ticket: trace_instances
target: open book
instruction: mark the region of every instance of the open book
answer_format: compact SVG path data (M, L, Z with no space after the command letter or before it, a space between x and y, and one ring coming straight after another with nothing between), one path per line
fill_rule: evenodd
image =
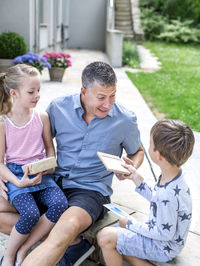
M113 173L125 174L129 175L130 173L130 171L122 166L123 163L124 165L124 162L120 157L113 155L101 152L97 152L97 154L100 159L108 171L115 172Z
M22 169L25 173L25 171L28 166L29 170L29 175L33 175L47 170L53 168L57 166L56 158L54 157L49 157L38 161L36 161L32 163L27 164L22 166Z

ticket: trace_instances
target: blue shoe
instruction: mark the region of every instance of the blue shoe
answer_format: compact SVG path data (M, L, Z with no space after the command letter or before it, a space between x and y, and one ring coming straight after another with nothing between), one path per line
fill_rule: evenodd
M14 266L21 266L21 263L19 263L15 261L15 262Z
M90 256L95 249L95 247L89 243L86 239L82 239L80 243L73 245L69 246L69 247L66 251L62 259L60 260L59 265L60 266L77 266L81 264L88 256Z

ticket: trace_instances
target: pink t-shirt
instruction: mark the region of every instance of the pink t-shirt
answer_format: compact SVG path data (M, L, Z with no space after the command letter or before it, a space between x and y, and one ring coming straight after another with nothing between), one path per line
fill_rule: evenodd
M44 143L42 137L43 125L39 115L34 109L30 120L24 126L20 127L16 126L6 115L4 118L6 129L6 150L5 155L6 163L15 163L21 165L25 164L42 159L45 157L44 147Z

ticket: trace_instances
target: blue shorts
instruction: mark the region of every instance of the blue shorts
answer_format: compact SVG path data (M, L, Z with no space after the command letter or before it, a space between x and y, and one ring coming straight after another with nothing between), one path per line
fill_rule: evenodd
M63 189L63 191L68 200L69 207L71 206L75 206L79 207L83 209L91 216L92 220L92 224L93 224L98 220L103 218L105 213L107 212L107 210L103 205L103 204L110 203L110 197L108 196L103 196L100 192L89 190L82 189L78 188L66 188L68 189Z
M92 224L93 224L98 220L103 218L105 213L108 211L103 205L104 204L110 203L110 197L108 196L103 196L100 192L96 191L83 189L79 188L67 188L63 189L62 186L62 178L64 177L60 177L57 181L58 186L62 189L68 201L69 208L71 206L75 206L79 207L83 209L91 216L92 220Z
M159 262L166 262L171 260L173 259L166 254L165 254L162 249L161 249L156 245L154 240L151 239L131 231L125 228L117 227L117 244L116 248L119 254L128 256L132 256L143 259Z

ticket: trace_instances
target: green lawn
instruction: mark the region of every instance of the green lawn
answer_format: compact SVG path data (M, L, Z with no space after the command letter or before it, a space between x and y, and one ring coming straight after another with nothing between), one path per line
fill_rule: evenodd
M179 119L190 125L195 131L200 131L200 46L175 44L171 44L154 42L146 42L145 47L149 49L158 57L160 62L162 62L162 69L153 73L139 73L135 74L131 73L127 73L129 77L142 94L145 100L153 111L163 113L166 118Z

